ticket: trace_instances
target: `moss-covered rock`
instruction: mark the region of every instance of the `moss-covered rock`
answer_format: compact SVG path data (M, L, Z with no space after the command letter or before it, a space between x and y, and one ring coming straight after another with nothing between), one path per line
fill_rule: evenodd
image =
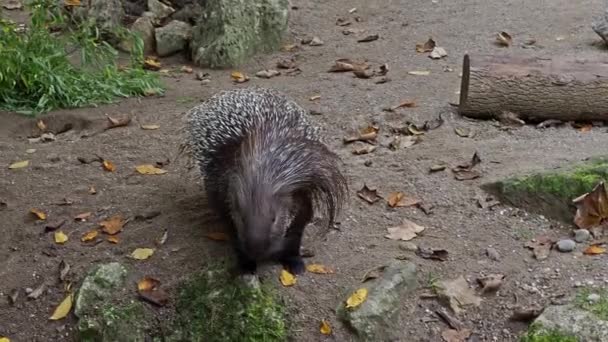
M200 66L215 68L233 67L245 62L249 57L258 52L268 52L278 49L287 26L289 5L287 0L206 0L203 7L203 14L194 29L191 47L193 61Z
M548 329L539 324L532 324L526 333L520 338L520 342L581 342L578 338L572 335L565 333L558 329Z
M510 205L524 209L530 212L544 215L548 217L572 223L575 208L571 201L581 195L592 190L600 181L608 179L608 158L597 158L585 163L564 168L556 171L533 174L511 178L506 180L482 185L483 189L496 196L502 201Z

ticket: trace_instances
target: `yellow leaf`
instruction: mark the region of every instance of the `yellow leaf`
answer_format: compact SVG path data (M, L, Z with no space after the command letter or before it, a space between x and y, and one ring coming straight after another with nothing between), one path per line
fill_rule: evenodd
M231 74L231 78L237 83L243 83L249 80L249 77L246 75L238 71L233 71Z
M144 68L150 70L158 70L161 68L161 64L158 60L153 57L149 57L145 59L144 64Z
M152 290L160 285L160 281L154 278L153 278L146 276L140 280L137 285L139 291L148 291Z
M154 124L150 124L146 125L141 125L141 128L145 130L155 130L160 128L160 125Z
M114 235L121 231L125 223L126 223L121 214L117 214L104 221L100 222L100 224L102 227L102 231L107 234L112 235Z
M64 4L67 6L79 6L81 5L81 1L79 0L64 0Z
M212 240L219 241L225 241L229 240L229 239L228 235L222 232L211 232L205 234L206 237Z
M10 342L10 339L6 337L0 337L0 342Z
M334 272L332 269L324 265L320 264L310 264L306 266L307 271L312 273L323 274L333 274Z
M119 238L116 236L109 236L107 239L108 242L115 244L119 243Z
M283 285L283 286L287 287L295 285L296 281L296 277L288 271L284 269L281 272L280 276L280 280Z
M30 212L35 215L38 219L43 220L45 220L47 216L46 215L45 213L37 209L31 209Z
M366 300L368 292L367 288L361 288L357 290L347 299L346 304L346 308L352 308L356 307L360 305Z
M113 163L107 160L103 160L103 166L105 170L111 172L115 171L115 167Z
M150 164L146 164L142 165L136 166L136 170L141 174L150 175L159 175L167 173L167 170L161 169L154 166Z
M321 322L320 328L320 332L324 335L330 335L332 331L331 327L327 321L323 320Z
M148 248L137 248L132 252L131 257L135 259L142 260L148 259L150 257L154 254L154 249Z
M82 242L86 242L94 240L98 235L98 231L96 230L92 230L87 232L82 236L81 240Z
M73 300L73 294L70 294L58 305L53 314L50 318L52 320L58 320L63 318L67 316L71 309Z
M56 243L61 244L62 244L68 241L68 236L64 233L61 231L56 231L54 234L54 239Z
M42 131L46 130L47 126L46 125L42 120L38 120L37 123L37 127Z
M9 165L9 169L17 169L27 167L29 164L29 160L23 160L25 161L21 161L13 163L14 164Z
M587 255L593 255L604 254L606 251L606 249L597 245L592 245L588 247L583 253Z

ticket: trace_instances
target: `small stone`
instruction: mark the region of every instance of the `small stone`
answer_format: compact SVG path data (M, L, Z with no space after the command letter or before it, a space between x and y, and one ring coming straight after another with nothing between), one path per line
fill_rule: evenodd
M148 54L152 53L155 49L154 23L154 19L146 16L144 16L139 18L131 25L130 30L135 33L139 35L142 40L144 45L143 50L144 54ZM128 39L122 41L119 46L122 50L127 52L131 51L134 42Z
M491 260L498 261L500 258L500 256L498 252L495 248L489 247L486 250L486 254Z
M403 242L403 243L399 245L399 247L401 250L408 251L415 251L419 248L418 247L415 243L409 242Z
M313 37L309 44L311 46L319 46L324 45L324 43L320 38L315 36L316 37Z
M575 248L576 244L575 241L574 241L570 239L564 239L557 242L557 248L560 252L569 253L567 252L572 252Z
M588 295L587 300L590 304L597 303L600 299L600 295L596 293L593 293Z
M579 243L582 243L590 239L591 235L589 231L585 229L579 229L574 232L574 240Z
M148 7L151 12L155 14L155 16L159 19L163 19L172 14L176 11L175 10L169 6L166 5L158 0L148 0Z

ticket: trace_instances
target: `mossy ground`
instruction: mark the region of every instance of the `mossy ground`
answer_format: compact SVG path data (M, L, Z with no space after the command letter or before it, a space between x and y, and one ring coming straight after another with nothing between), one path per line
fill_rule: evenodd
M526 333L520 338L520 342L581 342L576 336L569 335L557 330L551 330L545 329L541 326L537 324L532 324Z
M578 293L576 298L576 302L579 307L592 313L600 319L608 321L608 289L591 289L585 288ZM593 303L589 302L588 298L590 294L597 294L601 297L599 300Z
M179 341L232 342L249 341L272 342L285 341L287 337L287 322L284 307L275 291L269 286L262 284L259 289L248 287L237 278L232 275L223 267L218 265L210 267L205 271L192 277L181 288L177 305L178 318L174 324L172 331L178 331Z

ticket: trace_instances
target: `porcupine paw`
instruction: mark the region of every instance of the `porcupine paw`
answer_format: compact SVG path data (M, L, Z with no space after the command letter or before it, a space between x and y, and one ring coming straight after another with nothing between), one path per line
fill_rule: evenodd
M283 259L282 262L283 266L289 270L292 274L296 275L304 273L305 269L305 264L303 260L300 256L293 256Z

